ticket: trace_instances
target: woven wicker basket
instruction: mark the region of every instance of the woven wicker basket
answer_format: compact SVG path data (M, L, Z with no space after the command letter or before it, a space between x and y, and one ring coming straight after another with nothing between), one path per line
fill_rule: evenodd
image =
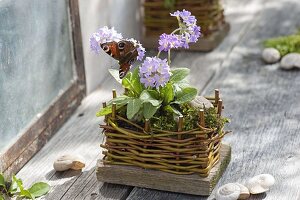
M186 131L182 131L183 123L183 118L180 117L178 121L178 131L167 131L150 128L149 121L145 121L144 128L116 114L116 107L113 103L112 110L112 114L105 117L106 125L100 125L103 130L106 140L101 146L105 149L104 153L103 163L111 165L124 165L135 166L143 168L160 170L166 172L183 175L195 173L202 177L207 177L211 169L220 159L220 154L221 140L226 133L222 130L218 132L216 128L205 128L204 110L199 110L199 121L198 128ZM221 112L223 108L221 99L219 99L219 91L215 90L215 97L208 98L217 110L218 116L221 116Z
M210 36L214 32L219 30L225 23L224 15L223 13L224 11L219 1L220 0L177 0L175 4L173 9L168 8L164 7L164 0L145 0L143 4L142 15L143 13L144 33L144 37L154 37L158 38L159 35L163 33L170 33L178 27L177 21L169 17L169 13L177 10L181 10L185 9L190 11L197 19L197 24L201 26L201 31L204 38Z

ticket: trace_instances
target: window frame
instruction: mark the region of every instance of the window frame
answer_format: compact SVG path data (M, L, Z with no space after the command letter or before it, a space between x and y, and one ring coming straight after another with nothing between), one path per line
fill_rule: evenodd
M86 95L86 85L83 53L79 9L79 0L68 0L68 9L70 24L70 35L72 44L74 69L75 71L74 80L66 91L59 95L40 117L34 122L24 131L20 133L18 139L3 152L0 155L0 171L8 175L15 174L33 157L62 126L73 113L80 104L82 100Z

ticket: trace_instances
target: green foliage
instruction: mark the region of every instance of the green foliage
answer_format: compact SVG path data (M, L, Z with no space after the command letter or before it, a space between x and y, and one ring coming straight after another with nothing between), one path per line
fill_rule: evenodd
M41 182L34 183L28 190L24 188L22 180L18 178L14 175L12 177L11 182L5 180L4 176L0 172L0 200L4 199L5 195L11 197L16 196L19 198L35 199L36 198L44 195L48 193L50 189L50 187L47 183Z
M172 106L164 107L164 109L159 109L159 113L155 114L153 118L151 120L151 126L158 129L164 130L175 131L178 129L177 124L177 118L176 116L182 115L184 120L184 125L183 130L190 130L198 127L199 117L198 119L198 114L199 110L196 108L191 107L189 104L185 103L185 104L176 105ZM215 108L207 108L209 109L204 109L205 111L205 123L207 128L217 128L217 131L221 131L225 124L229 122L230 121L226 118L222 118L224 117L219 118L218 116ZM174 115L175 111L171 110L174 109L180 114Z
M176 99L174 103L181 104L187 103L191 101L196 97L197 93L198 93L196 88L189 87L185 87L187 88L184 88L176 92L176 94L175 99Z
M103 108L98 112L97 112L96 116L102 116L111 114L112 110L112 104L116 102L116 107L119 112L124 110L120 108L126 107L126 117L131 120L144 120L139 116L143 116L144 119L151 119L155 115L156 115L162 110L176 116L181 115L180 111L176 110L176 105L187 103L194 99L198 92L196 88L190 87L187 83L186 78L189 74L190 70L186 68L176 68L171 70L171 76L169 82L164 86L157 89L153 88L146 88L141 84L140 79L138 72L139 68L137 66L133 71L128 73L121 82L123 87L125 90L125 94L113 99L107 103L107 107ZM110 70L110 72L115 79L120 82L118 75L114 70Z
M270 47L275 48L280 52L281 56L283 56L289 53L295 52L296 53L300 53L300 32L296 33L298 34L284 36L275 38L272 38L267 40L263 43L265 47Z
M50 187L47 183L41 182L36 182L38 183L34 183L28 190L31 194L32 195L35 197L39 197L44 195L47 194L50 189Z
M129 101L127 107L127 117L128 119L132 119L138 112L140 109L142 105L142 100L138 99L133 99Z
M164 0L164 6L165 8L174 9L174 8L176 1L177 0Z
M172 74L170 78L170 82L173 83L177 83L184 80L184 79L189 75L190 71L188 68L173 68L175 69L171 69L171 72Z
M225 124L230 122L231 121L227 118L221 117L220 119L217 115L216 110L215 108L207 108L209 109L205 109L205 123L206 127L211 128L216 128L220 131L222 127L224 127Z

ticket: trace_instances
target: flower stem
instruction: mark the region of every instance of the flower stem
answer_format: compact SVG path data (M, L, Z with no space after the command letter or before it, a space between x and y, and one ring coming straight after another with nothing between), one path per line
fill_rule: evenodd
M161 51L159 51L156 57L159 58Z
M173 34L181 30L181 28L178 28L174 30L171 34Z

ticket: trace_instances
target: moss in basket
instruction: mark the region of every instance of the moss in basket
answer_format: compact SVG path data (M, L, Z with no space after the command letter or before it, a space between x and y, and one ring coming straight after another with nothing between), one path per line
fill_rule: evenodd
M197 127L198 119L198 111L187 104L194 99L198 93L197 89L188 84L187 77L191 71L187 68L170 68L171 62L171 49L178 48L189 48L189 43L196 43L201 34L200 28L196 23L196 18L187 10L172 12L171 16L176 18L178 22L178 27L170 34L163 33L160 37L158 42L159 44L157 56L145 58L140 66L135 68L132 72L126 73L129 71L123 67L132 62L135 54L137 59L142 61L145 53L145 50L140 43L133 39L123 39L121 34L117 33L113 28L109 29L106 27L100 28L98 32L94 33L90 40L91 47L94 52L99 53L101 47L106 52L120 61L120 70L109 70L113 77L120 83L125 90L124 94L113 99L107 103L107 107L100 110L96 116L102 116L111 114L112 110L112 104L116 103L117 114L137 123L143 125L145 119L149 119L152 127L159 129L170 130L177 130L177 122L178 116L183 116L184 120L184 130L189 130ZM215 110L207 110L208 120L207 125L215 128L221 125L220 120L217 119ZM167 58L161 60L160 55L162 51L167 52ZM125 44L130 44L126 49ZM117 46L113 49L113 43ZM110 47L107 42L111 42ZM130 58L130 61L126 61Z

